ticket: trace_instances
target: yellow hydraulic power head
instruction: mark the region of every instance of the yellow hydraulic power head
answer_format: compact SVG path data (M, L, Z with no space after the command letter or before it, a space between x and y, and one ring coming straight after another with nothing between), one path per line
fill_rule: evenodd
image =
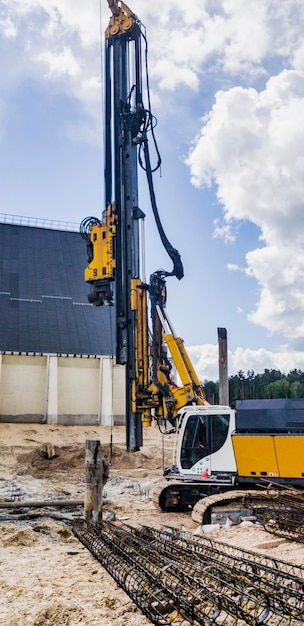
M89 283L102 279L114 280L114 270L116 266L114 256L113 240L116 232L115 217L115 207L113 204L108 206L106 212L106 220L97 224L92 225L90 229L90 236L93 249L93 259L88 265L85 270L85 281Z
M108 4L110 9L112 13L112 17L110 19L109 24L105 32L106 38L113 37L119 34L125 33L129 31L133 26L137 19L135 15L129 8L122 0L108 0Z
M97 306L105 304L113 304L112 284L115 279L115 270L116 266L115 251L115 242L117 217L115 204L108 204L102 221L96 218L89 217L84 219L81 225L80 230L82 236L85 240L87 245L88 263L84 273L85 281L91 285L91 291L88 296L89 302Z

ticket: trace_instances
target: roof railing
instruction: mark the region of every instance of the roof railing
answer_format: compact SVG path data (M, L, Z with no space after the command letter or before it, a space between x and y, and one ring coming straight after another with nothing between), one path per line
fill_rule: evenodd
M74 222L62 221L58 220L54 220L38 217L24 216L0 213L0 223L22 226L28 226L32 227L49 229L75 232L79 231L79 224Z

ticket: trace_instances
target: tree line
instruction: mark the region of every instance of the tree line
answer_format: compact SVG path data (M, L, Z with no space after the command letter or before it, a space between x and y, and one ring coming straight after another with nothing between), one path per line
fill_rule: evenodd
M293 369L286 375L279 370L271 369L265 369L263 373L259 374L255 374L254 370L249 370L246 375L242 369L235 375L229 377L229 393L230 405L234 406L236 400L249 399L294 398L304 398L304 371L297 369ZM219 383L208 380L203 383L207 401L213 404L219 404Z

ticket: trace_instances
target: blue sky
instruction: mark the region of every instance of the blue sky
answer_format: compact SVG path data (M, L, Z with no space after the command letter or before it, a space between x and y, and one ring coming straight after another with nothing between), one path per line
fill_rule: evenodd
M168 311L177 333L182 336L201 378L217 378L217 326L225 326L228 331L230 375L239 370L261 372L267 367L287 372L294 367L304 369L304 210L304 71L304 6L301 0L188 0L153 0L130 0L130 6L147 28L152 107L158 119L156 134L162 157L161 177L156 173L155 183L159 209L168 238L180 250L186 276L180 281L168 278ZM0 155L1 213L45 218L78 223L88 214L99 215L103 209L102 83L100 49L100 31L104 31L110 15L106 0L1 0L0 5ZM146 214L146 250L147 274L160 267L172 268L163 250L151 217L146 188L141 176L140 205Z

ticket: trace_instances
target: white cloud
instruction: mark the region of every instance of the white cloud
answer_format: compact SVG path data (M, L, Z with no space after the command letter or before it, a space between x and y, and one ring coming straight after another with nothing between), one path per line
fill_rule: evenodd
M4 37L9 39L14 38L16 37L17 31L10 17L11 16L7 16L3 18L0 18L0 33L2 33Z
M197 186L216 184L218 198L223 207L223 223L221 228L216 224L216 234L226 237L226 228L231 235L232 225L240 220L247 220L257 225L261 231L261 247L246 253L246 272L257 280L261 291L259 300L249 319L273 332L279 331L292 340L304 335L304 220L303 201L304 193L304 73L296 70L285 70L277 76L271 78L262 92L238 87L217 93L215 104L208 116L204 118L202 128L187 159L191 172L193 184Z
M70 138L74 136L88 142L96 142L101 123L101 87L100 6L99 0L89 0L85 3L79 0L72 2L65 0L3 0L1 8L0 39L6 37L5 51L0 62L2 75L0 94L4 101L9 101L10 94L16 88L30 80L41 82L46 89L53 90L79 102L88 121L76 122L71 120L69 128L64 130ZM108 21L109 9L105 6ZM83 132L86 126L89 132ZM81 127L75 128L80 123Z
M214 220L214 228L213 237L216 238L220 238L224 239L226 243L232 243L236 240L236 235L231 223L230 224L228 218L225 223L221 222L218 218Z
M234 271L234 272L238 271L242 271L244 270L237 265L238 264L228 263L227 265L227 269L230 271Z
M262 74L268 73L267 63L271 60L288 63L298 68L302 66L303 55L302 26L304 19L304 4L296 0L284 0L283 4L274 0L203 0L199 3L195 0L169 0L165 3L161 0L144 4L141 0L132 0L131 7L147 27L150 55L150 72L161 89L173 90L181 86L196 92L201 84L205 85L210 72L221 80L241 74L247 83ZM54 54L57 58L66 49L75 58L82 60L83 71L78 74L78 85L93 75L98 75L100 60L100 32L104 30L111 15L106 0L59 0L2 0L2 11L0 23L0 31L6 38L17 39L20 53L26 49L27 72L31 71L31 63L42 58L50 63L49 71L53 70ZM82 89L78 90L76 80L72 93L83 101L84 94ZM94 108L89 100L86 107L94 115Z
M275 60L280 63L283 59L292 66L299 68L303 54L302 36L304 17L304 5L298 0L285 0L279 4L277 0L218 0L202 0L198 3L194 0L169 0L165 3L160 0L144 4L139 0L133 0L132 7L148 28L149 43L153 58L151 72L163 88L171 89L185 84L183 72L185 68L203 82L209 79L207 73L211 65L213 75L224 73L224 77L242 75L247 84L259 75L268 74L268 62ZM186 85L196 90L197 82L193 79Z
M36 58L41 61L46 65L48 69L46 74L47 78L51 78L55 79L62 76L68 76L73 78L77 76L81 72L80 66L70 49L65 46L61 51L57 53L49 51L43 52Z
M131 8L147 27L150 55L150 76L154 78L153 87L155 91L154 103L159 101L158 92L164 89L172 91L179 87L188 91L197 92L213 76L225 81L231 76L233 81L237 74L242 74L246 83L267 71L265 64L269 56L277 60L283 59L299 68L303 58L302 25L304 18L304 5L296 0L286 0L278 6L277 0L202 0L198 3L194 0L172 0L144 3L140 0L130 0ZM70 97L78 100L99 129L100 124L100 55L103 48L100 38L111 15L106 0L50 0L2 0L0 18L0 35L11 43L11 47L6 46L2 61L2 78L1 91L14 88L15 82L32 78L49 82L50 89L58 82L60 89ZM226 240L232 240L232 231L225 225ZM220 236L222 226L218 223L215 235Z
M200 380L210 379L211 380L217 380L219 368L218 367L218 346L211 344L206 344L202 345L199 345L187 347L188 353Z
M99 41L100 25L100 17L99 0L88 0L85 3L81 0L73 0L72 4L70 0L2 0L3 10L6 8L8 18L15 24L15 28L22 33L24 26L23 18L35 17L40 16L44 22L44 28L40 30L41 40L41 45L47 47L48 40L57 34L58 39L64 32L66 36L72 33L77 33L83 46L89 46ZM29 33L35 29L35 22L28 21L27 28Z
M263 348L255 350L239 347L233 352L228 349L228 375L231 376L236 374L241 370L246 373L252 370L256 373L261 373L266 369L276 369L286 374L294 368L304 370L304 357L303 352L288 349L285 347L277 352L268 351ZM218 353L218 345L206 344L205 345L189 346L187 350L197 372L200 380L218 380L219 376Z

